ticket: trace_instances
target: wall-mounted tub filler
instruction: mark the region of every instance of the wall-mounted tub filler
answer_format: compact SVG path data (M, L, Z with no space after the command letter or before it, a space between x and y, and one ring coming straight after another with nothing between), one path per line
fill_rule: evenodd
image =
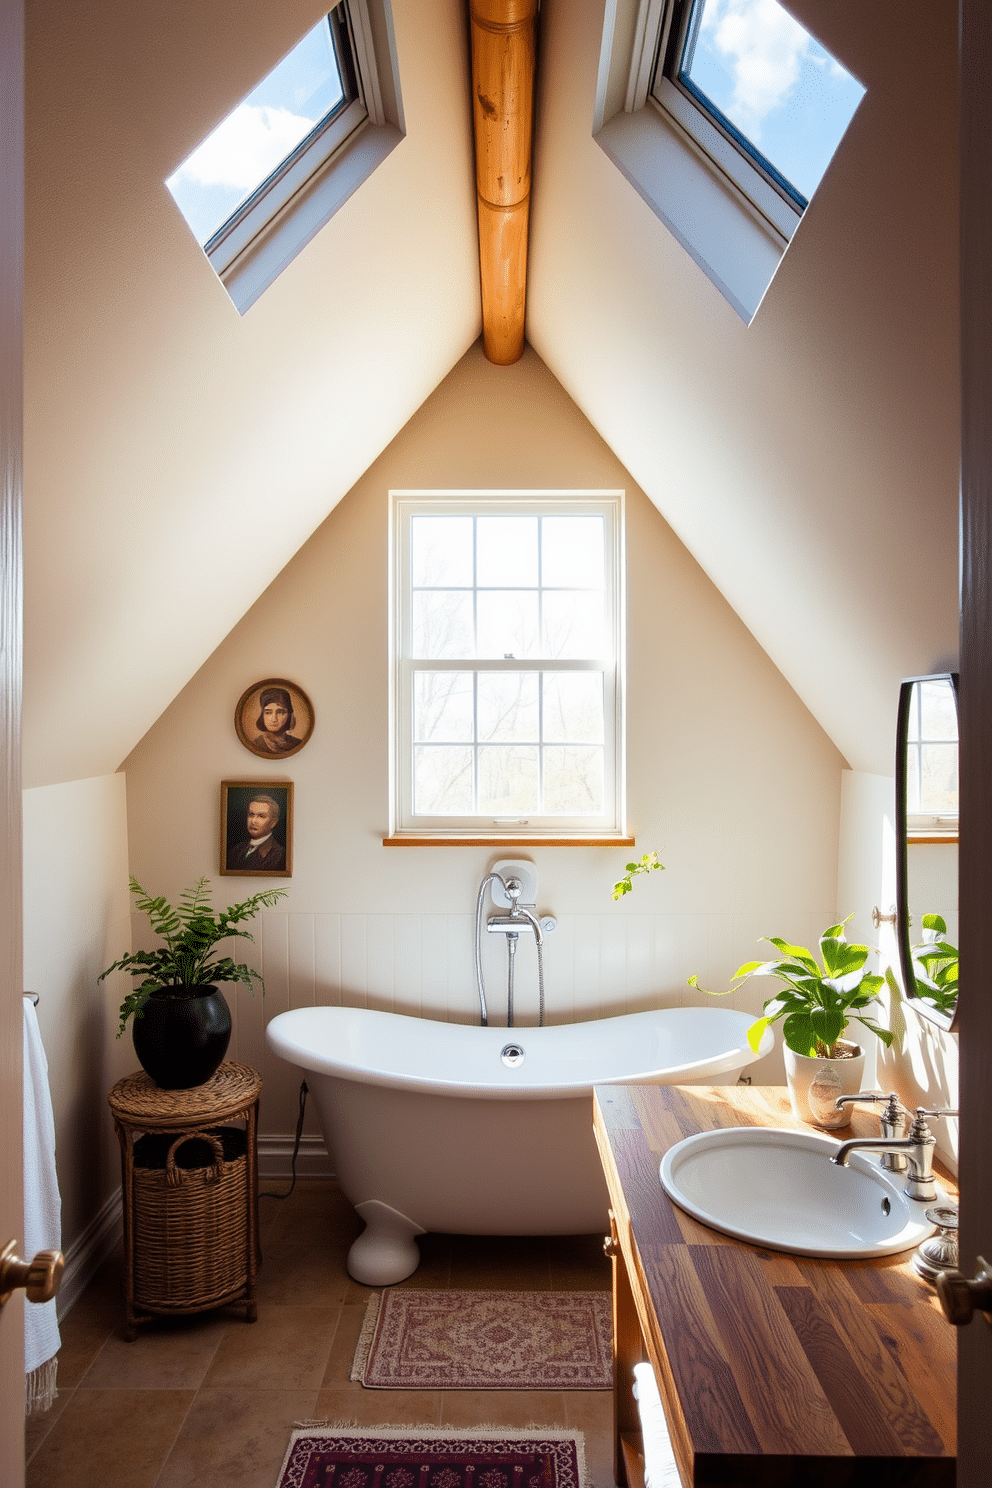
M496 912L487 916L486 927L488 933L505 935L508 952L507 1027L513 1027L514 966L518 939L521 933L534 934L538 959L539 1003L539 1027L544 1025L544 1001L543 946L544 935L555 929L557 922L550 915L539 921L535 911L537 884L536 867L528 860L504 860L497 863L481 884L477 900L475 960L482 1027L488 1024L481 956L482 926L485 897L488 888Z
M492 883L491 898L497 909L509 909L512 904L512 895L506 886L510 879L516 879L520 885L518 897L523 904L532 908L536 905L538 882L536 866L532 861L525 859L509 859L496 861L492 867L492 873L498 876L500 881Z

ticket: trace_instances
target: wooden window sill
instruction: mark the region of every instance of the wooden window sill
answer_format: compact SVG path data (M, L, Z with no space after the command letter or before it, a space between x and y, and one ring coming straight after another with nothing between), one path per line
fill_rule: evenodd
M601 836L579 837L531 836L516 835L512 836L489 835L469 836L448 836L441 834L419 836L403 834L382 837L382 845L389 847L488 846L525 847L549 846L558 847L629 847L635 845L635 838L631 836Z

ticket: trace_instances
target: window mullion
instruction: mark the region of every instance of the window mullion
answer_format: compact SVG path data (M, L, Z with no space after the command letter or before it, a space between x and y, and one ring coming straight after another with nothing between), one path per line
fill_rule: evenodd
M544 626L544 596L543 573L543 517L539 517L537 525L537 592L538 614L538 641L540 648L546 644L546 632Z
M452 671L463 670L515 672L519 671L536 672L547 670L564 672L587 671L609 671L614 664L609 656L585 658L557 658L545 656L538 657L488 658L463 656L459 657L432 658L428 657L407 658L411 667L418 670Z
M478 672L473 670L472 674L473 684L473 716L472 739L473 773L473 791L472 795L473 813L478 815L479 789L479 731L478 708Z
M477 658L479 649L478 630L478 517L474 516L472 522L472 584L473 606L473 653Z
M474 664L472 670L473 715L472 724L472 753L473 783L472 802L474 815L478 815L479 806L480 768L480 752L478 698L479 674L477 664L479 645L478 588L478 516L474 515L472 521L472 607Z
M545 672L541 670L538 674L538 793L539 810L543 815L545 798L544 783L544 741L545 737L544 720L544 688Z

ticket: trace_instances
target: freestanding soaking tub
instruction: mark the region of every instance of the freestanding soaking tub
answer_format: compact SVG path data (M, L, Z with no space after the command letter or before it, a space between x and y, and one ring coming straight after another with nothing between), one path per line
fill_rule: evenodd
M266 1036L272 1050L305 1073L341 1188L367 1225L349 1252L348 1269L354 1278L368 1285L389 1285L413 1273L420 1261L414 1236L429 1231L475 1234L571 1234L607 1229L607 1195L592 1132L591 1087L604 1083L730 1084L755 1057L745 1036L754 1016L722 1008L669 1008L565 1025L519 1028L468 1026L358 1008L318 1006L290 1010L271 1019ZM771 1048L772 1034L767 1029L760 1054Z

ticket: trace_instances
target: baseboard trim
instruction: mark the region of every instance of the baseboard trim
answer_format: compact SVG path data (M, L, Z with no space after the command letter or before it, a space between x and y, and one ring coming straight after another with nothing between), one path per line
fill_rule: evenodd
M57 1302L57 1316L60 1321L68 1314L106 1258L111 1254L121 1239L123 1223L121 1190L118 1186L81 1234L64 1253L65 1264Z
M289 1179L292 1171L292 1158L295 1142L294 1134L281 1135L258 1135L258 1155L259 1175L261 1179ZM302 1178L334 1176L331 1160L322 1137L313 1135L304 1135L301 1140L296 1165L297 1175Z

